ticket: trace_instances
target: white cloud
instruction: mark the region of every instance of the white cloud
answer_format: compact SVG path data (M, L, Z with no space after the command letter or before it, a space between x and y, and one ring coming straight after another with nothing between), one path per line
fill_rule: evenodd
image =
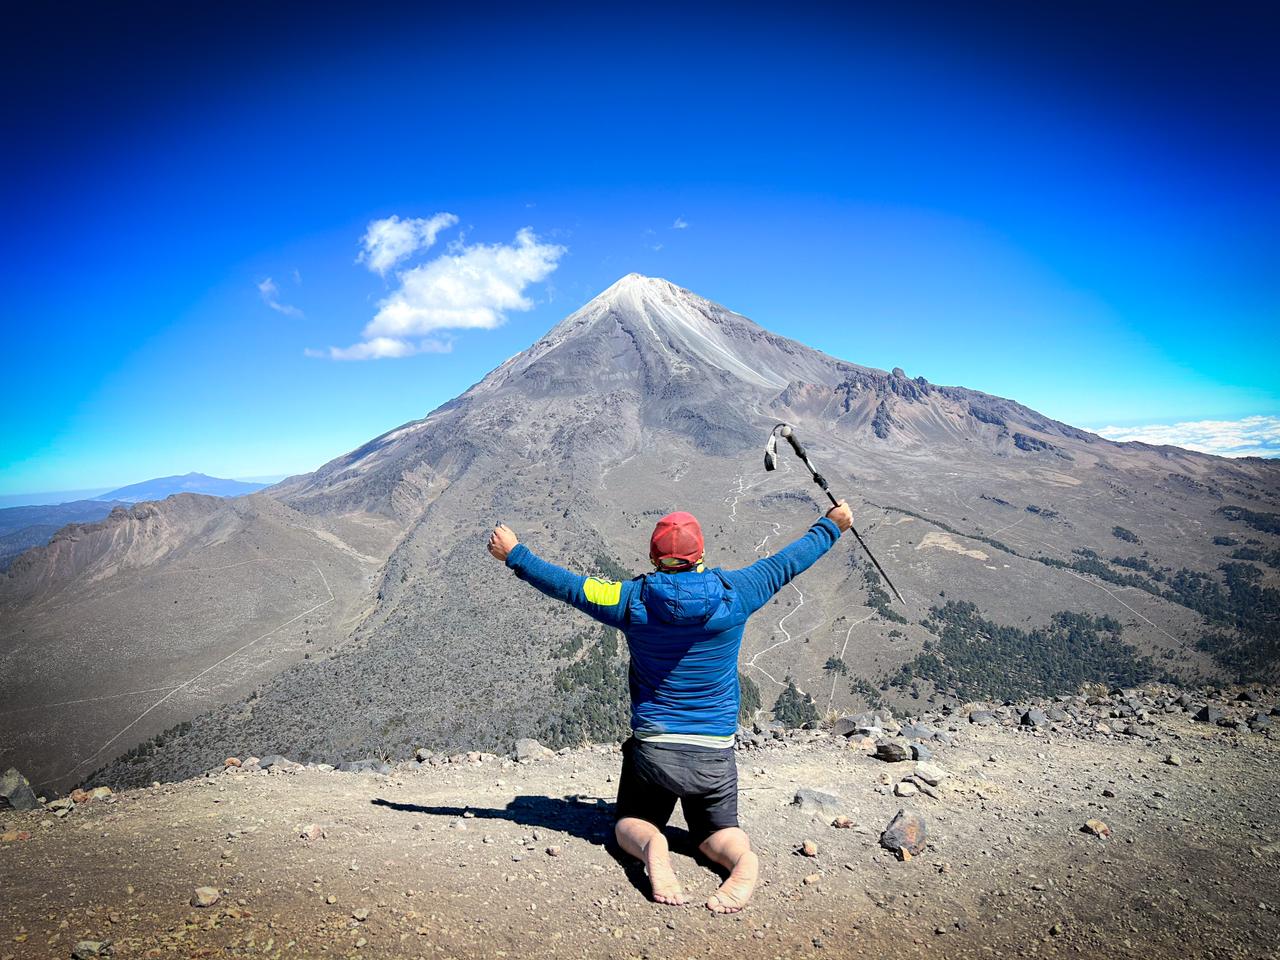
M1096 431L1100 436L1115 441L1139 441L1155 445L1173 445L1199 452L1228 457L1258 456L1263 457L1280 457L1280 417L1257 415L1235 420L1208 420L1184 422L1166 425L1156 424L1132 427L1107 426Z
M376 315L364 328L361 341L349 347L307 352L312 356L354 360L402 357L425 352L449 352L452 341L431 336L442 331L464 329L492 329L505 322L507 312L530 310L534 304L524 293L529 284L543 281L556 267L566 247L540 241L529 227L518 230L513 244L450 244L450 252L396 275L400 285L381 301Z
M356 261L366 264L370 270L384 277L390 269L419 250L428 248L434 244L439 233L457 224L459 217L448 212L436 214L429 218L412 218L403 220L396 216L370 222L361 241L363 249Z
M672 229L680 230L687 229L690 224L681 217L677 217L672 225Z
M447 353L452 351L452 341L429 338L414 343L403 339L385 337L375 337L346 348L331 347L323 351L307 349L303 352L309 357L320 357L337 360L358 360L406 357L422 353Z
M302 311L295 306L280 302L278 286L270 276L257 283L257 288L263 300L270 308L287 316L296 317L303 317Z

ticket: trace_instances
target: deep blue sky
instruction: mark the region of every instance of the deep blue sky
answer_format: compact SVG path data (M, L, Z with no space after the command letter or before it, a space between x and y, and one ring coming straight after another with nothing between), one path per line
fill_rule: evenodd
M839 357L1011 397L1062 420L1092 428L1280 415L1280 132L1279 32L1255 4L1063 4L1056 14L1014 3L955 12L952 5L902 4L893 15L791 3L762 12L642 4L623 12L491 7L481 16L363 5L345 11L234 2L195 4L46 5L39 21L8 23L4 43L3 251L5 424L0 459L0 493L111 486L188 470L241 477L304 471L454 396L623 273L663 276ZM453 352L353 362L303 355L352 344L399 282L355 263L366 224L385 217L424 218L446 211L461 221L407 267L446 252L446 243L511 244L520 227L565 250L550 277L525 289L534 309L508 311L500 329L447 332ZM287 313L271 309L257 287L269 276Z

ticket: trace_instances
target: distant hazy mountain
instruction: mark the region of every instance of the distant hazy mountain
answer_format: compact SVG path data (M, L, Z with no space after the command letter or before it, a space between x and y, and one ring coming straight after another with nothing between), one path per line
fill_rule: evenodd
M130 502L160 500L177 493L193 493L223 497L242 496L262 489L268 484L217 478L195 472L184 475L153 479L129 485L109 492L96 499Z
M33 547L46 544L59 529L71 523L91 523L105 518L114 507L122 503L118 500L79 500L59 504L13 507L0 509L0 571L5 570L16 556Z
M0 494L0 508L6 509L11 507L28 506L57 505L82 500L87 500L102 496L110 491L110 486L64 491L41 491L16 494Z
M150 500L160 500L177 493L196 493L221 497L241 496L261 490L269 484L223 479L193 472L186 475L152 479L106 492L94 498L55 503L0 508L0 572L7 570L15 558L28 549L48 544L57 532L69 524L88 524L107 518L114 507Z
M779 472L764 473L761 448L776 421L792 423L908 602L893 604L849 537L757 614L746 630L740 667L767 710L793 682L824 710L858 709L883 697L898 706L1073 691L1084 681L1124 685L1157 675L1195 679L1274 675L1280 656L1280 462L1219 458L1170 447L1111 442L996 396L840 360L766 330L745 317L666 281L632 274L614 284L459 397L315 470L252 496L226 500L188 495L115 511L98 525L69 528L16 560L0 581L0 699L23 724L0 744L0 767L16 764L37 781L67 786L108 760L107 783L138 783L200 771L239 751L332 760L430 747L447 750L509 748L511 737L533 735L556 745L623 735L627 664L614 636L518 582L483 550L490 525L507 521L537 553L584 572L616 578L643 572L652 522L671 509L689 510L702 519L711 566L742 567L800 535L826 506L787 450ZM84 700L75 711L48 711L44 703ZM1027 362L1054 367L1028 343Z

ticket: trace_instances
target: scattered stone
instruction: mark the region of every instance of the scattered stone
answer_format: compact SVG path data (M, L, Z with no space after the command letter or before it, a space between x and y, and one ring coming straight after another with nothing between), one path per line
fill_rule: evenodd
M369 908L360 908L353 911L352 916L357 922L363 922L367 920L370 914Z
M38 800L27 779L15 768L8 768L0 778L0 798L7 802L8 806L17 811L26 811L38 809L40 805Z
M89 796L90 800L103 800L113 796L112 791L110 787L104 786L98 786L89 791Z
M838 814L844 804L842 799L837 795L811 788L801 788L796 791L792 803L800 807L800 813L809 815L820 814L826 816L834 816Z
M815 885L821 880L821 874L817 873L807 875L803 879L804 885Z
M849 829L855 827L855 822L850 818L841 814L840 816L835 817L831 824L831 826L837 829Z
M562 848L558 845L551 845L546 848L546 855L553 857L559 857L562 852Z
M902 798L908 798L916 795L919 791L918 787L913 783L909 781L903 781L895 785L894 790L895 795Z
M224 767L231 768L240 768L243 762L238 758L233 756L231 757L227 757L224 761Z
M804 856L812 858L817 856L818 852L818 845L812 840L806 839L801 843L800 851Z
M1100 794L1105 798L1115 798L1116 794L1113 789L1108 788L1104 788Z
M1110 827L1103 821L1095 819L1090 819L1082 826L1081 831L1102 839L1110 837L1112 832Z
M300 835L301 839L309 841L316 841L326 836L325 830L318 824L313 823L304 827L301 831Z
M909 743L909 748L913 759L917 761L928 761L932 759L932 753L928 747L923 743L918 741L913 741Z
M71 954L73 960L88 960L95 957L109 956L111 952L111 940L99 941L84 940L76 943Z
M325 903L331 905L336 904L337 900L337 896L330 894L325 897Z
M882 847L898 854L902 859L906 860L923 852L927 841L927 828L924 818L915 812L908 812L901 808L881 834L880 843Z
M1196 721L1213 724L1218 724L1225 716L1222 710L1211 706L1206 705L1193 717Z
M389 764L384 761L373 758L367 758L361 760L344 762L338 765L336 769L341 772L368 774L389 774L393 771Z
M934 799L941 799L941 794L938 788L931 785L926 781L917 776L910 778L910 782L917 788L919 792Z
M195 889L190 901L191 905L196 907L205 908L212 906L218 902L220 898L220 893L217 887L209 886L202 886Z
M1064 932L1064 929L1061 923L1055 923L1050 929L1050 935L1056 937L1062 936Z
M1181 766L1183 762L1182 758L1176 753L1172 753L1167 755L1164 761L1166 764L1174 766Z
M977 725L994 725L997 721L993 712L986 710L974 710L969 715L969 723Z
M418 748L415 753L415 759L420 763L425 763L431 760L435 755L433 751L425 748Z

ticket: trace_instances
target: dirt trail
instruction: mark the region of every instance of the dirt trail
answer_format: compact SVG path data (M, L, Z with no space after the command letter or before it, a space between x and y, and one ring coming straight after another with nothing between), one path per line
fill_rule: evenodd
M697 903L677 909L648 902L641 871L607 846L619 756L614 748L583 748L523 766L495 758L401 769L388 776L323 772L227 774L126 793L76 809L62 821L45 812L0 815L0 829L29 831L32 838L0 841L0 958L69 957L77 941L113 939L114 956L572 957L821 956L1276 957L1279 934L1280 745L1261 737L1206 727L1180 718L1160 720L1158 744L1125 737L1104 740L956 723L955 742L936 759L952 772L939 798L896 798L879 781L909 774L912 764L884 764L823 733L804 733L768 749L739 753L743 821L762 856L764 883L744 914L718 918L699 905L720 881L712 869L691 859L674 828L677 873ZM928 818L930 847L911 862L899 862L877 846L878 833L900 806ZM810 818L789 802L801 785L835 791L857 829L833 829L828 816ZM194 887L219 887L221 900L205 910L189 905ZM1115 831L1105 842L1079 832L1089 818L1101 818ZM806 837L819 845L815 859L795 852ZM321 840L299 838L310 823L324 828ZM1182 756L1179 767L1161 761L1171 750Z

